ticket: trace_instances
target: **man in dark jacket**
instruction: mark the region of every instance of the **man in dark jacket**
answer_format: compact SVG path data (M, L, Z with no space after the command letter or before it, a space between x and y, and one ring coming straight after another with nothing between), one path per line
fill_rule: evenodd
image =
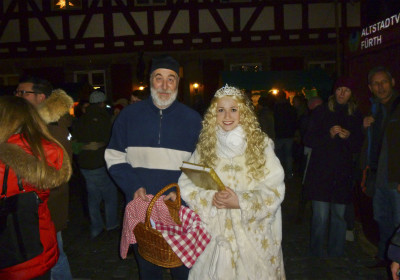
M111 115L105 110L105 103L106 97L104 93L100 91L95 91L91 93L89 100L90 104L85 113L77 122L74 132L74 140L84 144L78 156L78 162L81 172L85 179L88 195L88 206L91 223L91 237L94 238L100 234L104 228L104 224L100 209L101 202L104 201L105 211L105 226L106 230L113 230L119 226L117 214L118 203L117 190L107 171L104 156L104 152L109 140L111 129Z
M67 126L70 118L69 111L73 104L73 99L62 90L58 89L55 91L49 81L33 76L25 76L20 81L14 94L27 100L37 108L39 113L46 123L51 134L65 149L70 159L72 159L72 150L70 142L68 139L69 133ZM72 280L68 259L63 250L63 243L61 231L67 227L68 217L69 193L69 185L66 183L58 187L51 190L48 202L48 205L53 223L54 223L57 234L57 239L60 255L57 263L51 270L51 280L61 279L66 280Z
M261 107L257 114L262 131L266 133L270 139L275 139L274 113L272 109L270 108L274 106L270 102L271 97L269 96L261 96L258 101L258 103Z
M286 93L284 91L280 91L277 95L277 101L274 107L274 115L275 137L275 152L281 162L283 167L285 171L285 179L290 179L293 175L293 159L292 155L293 145L294 138L297 127L297 119L296 110L291 105L289 101L286 97Z
M363 124L368 130L368 137L364 147L362 161L364 166L369 165L371 171L374 175L375 181L375 192L373 196L373 205L374 219L378 222L379 228L378 261L373 267L379 267L387 265L386 251L388 242L396 227L400 225L400 150L399 146L400 138L400 116L399 95L394 90L395 81L388 70L382 67L378 67L371 70L368 76L369 88L374 96L373 107L373 114L364 118Z

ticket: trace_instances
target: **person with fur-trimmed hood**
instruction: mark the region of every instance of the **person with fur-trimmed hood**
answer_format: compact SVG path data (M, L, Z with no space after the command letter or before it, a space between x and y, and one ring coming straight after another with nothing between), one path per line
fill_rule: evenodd
M63 146L70 158L72 158L72 149L70 141L68 139L69 133L68 128L72 123L72 118L68 113L73 104L73 100L66 92L61 89L54 90L51 84L46 80L33 76L25 76L20 81L14 95L24 98L37 108L40 115L47 124L51 135ZM68 182L65 182L57 188L53 189L50 193L48 204L53 222L54 222L57 234L57 238L60 254L59 260L52 270L52 279L64 279L68 280L72 279L68 260L63 250L63 245L61 231L67 227L68 218L69 190Z
M40 276L40 279L50 279L50 270L56 263L59 255L55 228L47 205L50 189L54 189L69 180L72 170L68 156L61 144L51 136L45 123L31 104L24 99L13 96L0 97L0 186L6 180L7 189L5 194L0 195L2 199L6 196L11 197L21 192L18 186L21 182L25 192L35 192L40 199L38 210L38 219L39 225L38 232L43 250L39 253L31 251L25 252L33 255L23 262L12 260L12 254L7 255L7 251L3 246L9 246L11 237L7 237L2 246L1 257L0 279L17 279L22 280L35 278ZM4 174L8 168L8 177ZM7 248L12 252L17 249ZM19 246L22 241L18 240ZM6 260L11 262L5 264Z

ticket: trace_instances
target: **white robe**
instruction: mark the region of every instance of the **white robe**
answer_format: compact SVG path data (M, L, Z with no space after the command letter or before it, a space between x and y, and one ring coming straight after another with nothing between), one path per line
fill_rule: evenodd
M266 157L266 175L262 180L257 182L249 178L244 155L234 157L230 159L219 158L215 170L224 184L234 190L239 199L240 209L217 209L211 204L215 191L202 189L193 184L186 175L182 174L178 182L183 200L195 211L199 214L207 230L213 236L211 241L190 270L189 279L203 280L208 279L214 280L219 279L224 280L235 279L239 280L252 279L256 280L265 279L285 279L283 260L281 246L282 235L281 204L284 197L285 188L284 181L284 172L280 163L273 150L273 140L267 139L267 146L264 152ZM196 150L189 161L198 163L199 157Z

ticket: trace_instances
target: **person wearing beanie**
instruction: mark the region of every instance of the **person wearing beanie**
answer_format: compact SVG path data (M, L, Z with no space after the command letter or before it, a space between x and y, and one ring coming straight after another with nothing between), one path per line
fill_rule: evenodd
M201 117L197 112L176 100L178 92L180 65L172 56L163 55L153 58L150 70L150 88L151 96L145 100L128 105L120 113L114 124L111 138L105 153L105 157L110 174L125 195L126 203L140 204L144 201L149 203L149 195L156 195L162 188L171 183L177 182L181 173L180 169L182 162L188 160L195 148L201 127ZM138 252L138 245L134 243L133 248L138 265L141 279L162 279L163 272L162 268L143 259ZM170 269L174 279L187 279L190 270L183 265L179 267ZM170 192L164 199L175 199L176 193ZM123 228L122 239L126 237L125 232L133 230Z
M354 82L346 77L341 77L336 82L333 95L329 97L328 104L321 105L312 113L304 139L304 144L312 149L311 155L304 182L304 194L306 199L312 201L312 214L310 248L311 255L319 257L338 257L343 255L345 242L346 228L346 222L344 217L346 205L352 202L353 172L353 155L361 150L361 144L363 139L362 126L362 117L353 94ZM328 246L326 251L324 246L328 231Z
M102 233L104 229L108 231L113 230L119 227L118 214L117 215L118 203L117 188L109 176L104 158L104 152L110 137L111 131L111 115L106 111L105 106L106 95L100 91L95 91L90 94L89 99L90 104L87 108L85 113L78 119L72 136L75 142L82 143L82 147L77 156L77 162L82 174L85 179L88 196L88 207L91 224L90 234L91 238L95 238ZM104 201L104 220L101 213L101 202Z
M94 91L90 94L89 99L89 103L94 104L98 103L102 103L106 101L106 96L104 92L100 91Z

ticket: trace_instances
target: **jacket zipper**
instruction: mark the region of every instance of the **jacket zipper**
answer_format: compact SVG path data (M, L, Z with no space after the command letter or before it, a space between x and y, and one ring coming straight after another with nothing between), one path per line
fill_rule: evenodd
M159 132L158 143L160 146L161 142L161 133L162 119L163 117L162 110L158 111L160 112L159 115L160 113L160 117Z

